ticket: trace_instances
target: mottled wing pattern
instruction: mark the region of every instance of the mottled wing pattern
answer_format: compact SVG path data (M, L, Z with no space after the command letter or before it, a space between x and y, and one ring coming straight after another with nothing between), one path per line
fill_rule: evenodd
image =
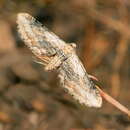
M93 107L101 107L102 103L102 99L100 95L98 90L96 88L94 83L89 79L88 75L81 62L77 56L78 55L72 54L61 66L59 70L59 76L61 79L62 86L66 88L71 95L82 104L85 104L86 106Z
M18 33L19 31L21 37L25 42L25 43L31 50L37 58L41 60L41 62L45 65L45 69L47 70L51 70L55 69L57 71L61 81L63 87L66 88L71 95L82 104L85 104L86 106L93 107L101 107L102 103L102 99L100 95L93 82L89 79L88 75L81 62L77 56L75 52L75 45L67 44L57 36L53 33L49 31L46 27L44 27L31 16L29 14L25 13L21 13L19 14L18 15L17 21L18 27Z

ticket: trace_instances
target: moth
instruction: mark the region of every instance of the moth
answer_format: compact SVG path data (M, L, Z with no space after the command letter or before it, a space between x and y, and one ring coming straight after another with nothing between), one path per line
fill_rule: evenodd
M34 18L30 15L26 13L19 13L17 17L18 31L21 37L24 41L25 43L35 56L39 59L40 63L44 65L44 69L48 71L52 71L53 70L57 71L58 75L59 78L63 88L67 89L69 94L71 94L74 98L75 99L79 101L79 103L84 104L87 106L92 107L101 107L102 103L102 99L97 89L85 69L83 65L78 57L76 53L76 44L72 43L67 43L62 40L52 32L50 31L44 26L40 23Z

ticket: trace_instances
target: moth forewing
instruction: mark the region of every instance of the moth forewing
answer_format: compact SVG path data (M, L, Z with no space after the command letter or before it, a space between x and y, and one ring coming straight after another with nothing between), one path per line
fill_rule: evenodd
M85 104L86 106L93 107L101 107L102 103L102 99L100 95L98 90L95 87L94 83L90 80L86 71L84 67L78 57L73 53L67 60L63 62L59 69L59 76L61 80L62 86L67 89L70 94L77 100L82 104Z
M33 17L26 13L20 13L17 18L18 30L22 39L26 42L25 43L38 59L45 65L45 69L48 70L53 70L55 69L57 71L63 85L62 86L67 89L70 94L81 103L87 105L85 106L94 107L100 107L102 103L102 99L99 93L94 84L89 78L84 67L75 52L75 44L68 44L66 43L53 33L49 31L46 27L44 27L38 22Z

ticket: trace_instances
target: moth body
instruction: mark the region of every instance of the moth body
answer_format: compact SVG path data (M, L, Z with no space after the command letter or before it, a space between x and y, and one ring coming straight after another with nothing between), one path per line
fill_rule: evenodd
M43 26L38 22L33 17L26 13L20 13L17 20L18 26L18 30L20 34L22 39L26 42L25 43L29 48L45 67L44 66L45 70L51 71L52 70L56 70L60 79L63 88L67 89L70 94L77 100L82 104L85 104L86 106L93 107L101 107L102 103L102 99L95 85L90 79L83 65L79 59L75 51L76 44L68 44L66 43L53 33Z

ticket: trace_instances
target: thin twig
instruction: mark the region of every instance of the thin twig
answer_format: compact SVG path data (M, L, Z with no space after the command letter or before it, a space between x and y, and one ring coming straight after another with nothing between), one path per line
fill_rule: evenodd
M111 104L117 108L121 111L125 113L130 117L130 110L121 104L116 100L102 90L96 85L96 87L99 91L102 97Z

